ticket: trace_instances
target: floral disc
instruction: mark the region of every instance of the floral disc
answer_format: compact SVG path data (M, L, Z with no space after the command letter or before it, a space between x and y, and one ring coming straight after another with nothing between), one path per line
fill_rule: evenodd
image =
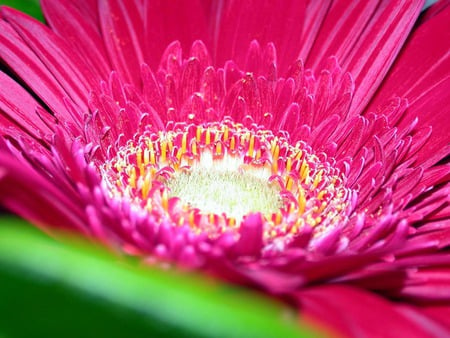
M178 124L161 132L147 132L120 149L116 156L101 167L102 177L112 198L125 199L145 210L159 222L168 221L175 226L187 225L197 234L205 233L213 239L228 231L238 235L241 223L251 214L260 214L263 225L263 238L266 245L279 241L288 242L305 228L312 228L316 237L344 222L351 212L353 191L345 187L345 178L340 172L318 156L302 141L291 146L288 136L282 133L278 135L253 124L250 128L226 118L222 123Z

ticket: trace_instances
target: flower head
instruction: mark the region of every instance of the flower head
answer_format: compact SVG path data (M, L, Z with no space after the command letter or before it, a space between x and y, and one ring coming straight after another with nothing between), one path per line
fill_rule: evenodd
M202 1L156 2L94 1L86 3L42 1L49 28L11 9L2 8L0 55L8 73L0 73L0 183L2 204L45 229L61 225L151 262L161 262L201 270L235 283L255 287L296 304L302 315L313 317L346 334L355 335L360 331L379 332L378 322L386 315L393 321L382 332L395 335L396 329L427 335L448 332L450 323L438 311L448 312L449 244L449 139L444 126L448 120L449 56L445 38L432 46L427 40L448 29L449 6L444 2L431 9L413 29L423 3L403 1L335 3L288 1L281 4L225 1L212 4ZM412 34L400 53L401 47L413 28Z

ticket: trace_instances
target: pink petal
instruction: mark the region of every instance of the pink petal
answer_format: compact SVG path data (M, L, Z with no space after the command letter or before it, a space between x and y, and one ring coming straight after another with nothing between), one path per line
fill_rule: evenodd
M83 60L73 53L65 41L54 34L50 29L39 22L17 11L6 8L2 8L2 14L5 19L23 39L25 43L36 55L49 70L65 90L70 98L83 110L87 109L86 103L90 89L94 88L98 83L99 79L94 77L87 67Z
M258 40L261 46L265 46L268 42L273 42L278 52L278 64L282 75L286 72L289 67L296 59L301 49L303 21L305 9L305 1L295 0L283 1L281 5L279 1L274 0L258 1L260 0L239 1L229 0L224 6L220 25L217 36L215 37L216 63L220 65L231 58L240 66L245 65L247 50L252 40Z
M66 0L71 2L79 11L82 17L94 27L97 27L99 32L100 32L99 25L98 0L85 0L81 1L73 0Z
M450 306L446 305L438 306L423 307L419 307L411 305L403 305L398 306L397 308L403 315L416 323L428 331L430 336L435 337L444 337L449 335L450 329Z
M50 27L56 33L70 44L72 51L76 52L86 63L90 71L100 78L106 78L111 70L102 39L101 34L98 27L88 20L72 1L66 0L57 1L47 0L43 0L41 4L44 15Z
M369 1L351 2L343 0L334 1L330 9L329 9L311 50L306 59L308 66L317 69L324 69L327 59L332 55L336 56L341 63L345 60L350 50L357 42L360 35L363 31L367 22L371 19L378 5L377 1Z
M53 75L49 70L39 59L12 28L11 26L3 21L0 21L0 59L9 66L44 103L54 112L64 112L65 108L61 98L67 95L62 87L56 80Z
M435 163L449 152L450 133L448 133L448 126L450 122L450 107L448 103L450 99L450 77L448 71L450 67L450 52L448 46L450 39L450 7L448 7L432 18L428 20L413 33L408 44L402 52L377 95L371 104L368 110L372 110L394 95L407 98L411 102L406 115L403 119L401 126L408 126L415 117L419 115L419 123L423 126L432 125L432 134L430 140L417 152L417 162L427 166Z
M99 1L99 9L102 33L103 38L109 58L113 66L125 80L127 82L135 84L140 84L140 67L144 60L143 52L141 47L144 43L143 19L142 15L139 11L139 5L137 1Z
M449 6L450 6L450 0L438 0L423 13L420 17L417 23L418 24L420 25L424 23L438 14Z
M296 294L301 311L300 315L331 328L335 332L346 337L387 337L398 338L400 333L402 337L425 337L431 334L426 327L421 327L421 325L414 320L410 319L397 309L395 303L386 300L373 293L353 287L337 285L329 285L314 287L301 291Z
M306 60L314 43L316 39L320 29L324 23L324 20L327 14L330 9L332 1L330 0L314 1L316 0L309 0L306 5L305 16L303 27L301 42L301 48L299 54L299 58Z
M155 70L167 45L176 40L180 41L182 49L187 52L195 40L201 40L210 46L210 34L208 34L208 24L207 19L209 12L205 5L206 1L198 0L185 1L181 0L173 0L171 1L160 0L156 1L148 1L144 15L144 34L145 42L144 51L145 61ZM211 20L217 19L212 15Z
M56 187L48 180L39 175L26 163L22 163L16 158L1 151L0 156L0 202L10 210L38 225L45 227L50 225L64 228L70 230L76 230L88 235L89 231L86 226L87 222L81 210L80 205L75 196L66 196L67 192L61 191L61 187Z
M0 109L1 125L2 127L15 126L18 128L22 129L28 134L39 140L43 135L51 132L45 123L35 115L36 108L40 106L35 99L18 84L2 72L0 72ZM16 134L13 138L17 138Z
M307 65L311 66L316 69L321 69L330 55L336 55L344 70L350 72L355 79L356 89L352 103L352 112L360 113L373 95L387 72L404 42L423 6L423 1L382 1L379 5L374 1L353 2L350 7L348 1L342 0L333 4L307 61Z
M429 317L446 327L446 329L450 331L450 306L443 304L445 305L430 306L424 307L422 310L423 314L424 313Z
M348 71L354 76L356 89L353 99L351 108L356 112L361 112L368 103L382 81L395 59L412 28L423 6L423 1L393 1L389 0L381 4L371 22L365 30L346 61L343 64L343 68Z

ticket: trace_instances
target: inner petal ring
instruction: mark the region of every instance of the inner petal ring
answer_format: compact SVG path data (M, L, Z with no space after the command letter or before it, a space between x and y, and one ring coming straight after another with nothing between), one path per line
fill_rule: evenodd
M286 134L276 135L271 131L255 125L250 128L226 118L223 122L196 124L180 124L159 132L147 131L121 148L115 156L99 168L111 198L123 199L145 210L159 221L169 221L175 226L187 225L196 233L205 233L211 238L215 238L228 231L238 234L240 224L249 214L260 213L264 224L264 242L269 243L279 239L289 241L306 227L312 227L316 236L345 222L351 212L352 190L345 186L345 177L327 161L319 158L303 141L291 145Z

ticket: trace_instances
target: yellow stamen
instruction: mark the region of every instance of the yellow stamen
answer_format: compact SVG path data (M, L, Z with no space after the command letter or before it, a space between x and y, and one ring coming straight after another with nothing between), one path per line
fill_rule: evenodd
M146 147L146 149L144 149L144 154L143 158L145 166L146 165L148 165L150 159L149 156L149 151Z
M291 191L292 187L294 182L292 178L288 176L286 182L286 189L290 191Z
M305 182L309 175L309 168L308 163L304 160L301 167L300 172L301 181Z
M228 141L229 135L229 130L228 126L224 126L224 130L223 137L224 142Z
M248 150L247 154L248 156L253 157L255 141L255 136L252 134L250 137L249 147Z
M286 166L286 170L287 172L291 171L292 165L292 158L290 157L287 158Z
M142 176L144 174L143 169L144 169L142 161L142 149L138 148L137 153L136 151L136 156L137 166L140 170L140 175Z
M147 172L144 179L142 189L142 197L143 199L147 199L149 191L150 191L152 184L152 180L150 172Z
M322 178L322 174L323 172L321 169L316 176L315 174L315 177L313 183L314 188L318 188L317 187Z
M161 199L161 203L162 207L165 211L168 211L169 207L167 190L165 188L162 193Z
M208 145L211 143L211 132L209 128L208 127L206 131L205 144Z
M136 188L136 168L134 167L132 167L131 170L129 177L128 183L132 188Z
M161 141L161 148L160 161L164 163L165 161L166 163L167 149L167 142L165 141Z
M221 142L217 142L216 145L215 149L216 155L222 155L222 144Z
M230 150L234 151L233 150L235 149L235 145L236 141L235 136L233 136L230 141Z
M306 203L306 199L304 190L300 187L299 186L298 197L298 203L299 207L298 212L299 214L303 214L305 211Z
M185 132L184 134L183 132L182 143L182 147L181 147L183 155L186 151L187 147L187 132Z
M195 141L193 141L191 147L191 152L194 154L192 155L197 155L197 142Z

